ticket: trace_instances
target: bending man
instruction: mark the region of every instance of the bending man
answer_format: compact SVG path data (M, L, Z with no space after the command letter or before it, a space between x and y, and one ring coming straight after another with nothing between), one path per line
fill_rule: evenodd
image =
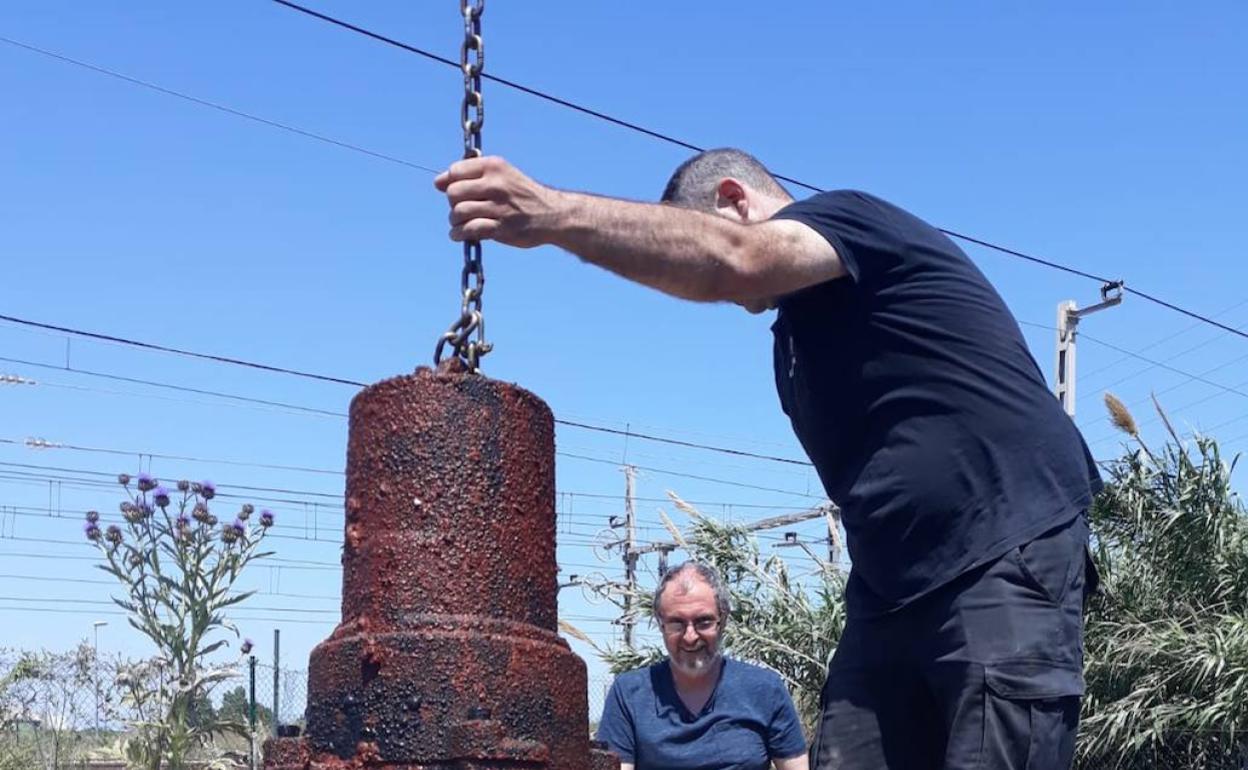
M775 307L773 362L780 402L832 500L840 505L853 565L846 591L847 625L829 669L821 725L812 754L817 769L1066 768L1072 761L1082 681L1082 599L1095 572L1086 571L1087 509L1101 482L1083 439L1048 389L1004 301L964 253L937 229L890 203L864 193L838 190L795 202L757 160L735 149L698 154L675 170L659 206L561 191L538 184L498 157L458 161L434 182L451 204L452 239L489 238L521 248L550 243L636 282L688 300L735 302L754 312Z

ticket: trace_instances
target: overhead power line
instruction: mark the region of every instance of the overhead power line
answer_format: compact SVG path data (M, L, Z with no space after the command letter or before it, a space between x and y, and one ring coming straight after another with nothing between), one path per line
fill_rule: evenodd
M26 43L0 36L1 42L77 66L145 88L282 130L390 162L436 174L437 170L430 167L250 113L187 94ZM483 73L484 78L533 96L633 131L697 152L705 151L703 147L495 75ZM281 5L370 38L458 69L460 63L286 0L273 0ZM1075 268L945 228L937 229L953 238L1047 267L1105 284L1114 282L1104 276ZM1140 298L1238 336L1248 339L1248 332L1219 322L1204 314L1192 311L1148 293L1124 284L1123 290ZM824 188L783 175L775 174L778 179L815 192L825 192Z
M1144 292L1132 288L1128 285L1124 285L1124 291L1171 310L1240 337L1248 339L1248 331L1225 324L1205 315L1189 310Z
M749 484L732 480L686 473L659 467L634 465L636 469L667 476L695 480L747 489L791 495L811 499L824 499L824 496L797 491ZM105 479L114 479L117 474L108 472L21 463L0 462L0 466L89 475ZM307 492L299 490L259 487L221 483L220 487L241 490L266 491L284 494L336 498L340 495L318 492ZM49 444L45 447L85 452L100 452L112 455L141 455L154 458L177 457L151 453L127 452L117 450L83 447L67 444ZM584 461L619 466L619 461L566 452L556 452L557 456ZM294 505L307 505L310 501L275 498L253 498ZM254 467L299 470L309 470L294 466L258 465ZM218 461L208 458L181 457L182 460L212 463ZM225 498L238 498L249 497L219 491L218 496ZM247 467L251 464L236 461L231 464ZM109 486L109 482L101 481L99 486ZM17 443L5 439L4 443ZM343 472L334 472L341 476Z
M1219 389L1222 393L1248 397L1248 391L1241 390L1239 386L1228 386L1206 378L1200 375L1170 365L1139 353L1105 341L1080 331L1081 338L1123 355L1137 359L1150 365L1185 377L1191 381L1203 383ZM1055 326L1025 321L1019 321L1020 325L1051 331L1055 331Z
M0 612L30 612L40 614L66 614L99 616L103 615L123 617L127 614L119 610L73 609L40 607L7 606L0 606ZM239 620L250 622L270 622L278 624L336 625L336 621L328 619L322 620L306 620L294 618L256 617L240 617Z
M369 383L352 379L304 371L232 357L189 350L97 332L52 324L0 314L0 320L18 325L153 351L193 358L308 379L365 388ZM556 418L554 422L559 425L634 438L641 440L709 451L736 456L794 465L811 467L811 462L702 443L692 442L644 433L640 433ZM218 395L236 400L245 400L304 411L315 411L311 408L271 401L265 401L198 389L189 390L201 394ZM43 364L31 364L96 376L123 379L116 376ZM145 380L129 378L122 380L161 387L183 388ZM326 410L314 410L332 416L346 416Z
M1191 373L1157 360L1135 354L1121 347L1080 332L1080 336L1084 339L1119 353L1129 353L1155 367L1186 377L1191 380L1215 387L1226 393L1248 398L1248 391L1225 385L1196 374Z
M700 449L738 456L806 467L813 467L813 462L722 447L701 443L680 440L627 430L616 429L568 420L555 419L557 424L593 431L684 447Z
M1170 341L1189 333L1200 325L1200 322L1196 322L1157 339L1138 349L1139 353L1158 347ZM1081 383L1100 374L1115 369L1117 365L1132 356L1129 354L1105 364L1089 372L1080 372ZM1242 299L1212 315L1216 318L1224 316L1248 304L1248 299ZM1193 347L1179 353L1180 356L1193 349ZM1216 336L1209 341L1217 340ZM1055 327L1049 327L1055 332Z
M43 582L73 584L85 584L115 586L121 585L117 580L70 578L58 576L41 576L21 574L0 574L0 579L37 582ZM293 594L282 592L256 590L254 594L289 598L308 599L341 602L341 595Z
M324 416L343 418L349 417L347 413L285 402L257 398L219 391L209 390L79 368L0 356L0 362L11 363L152 387L215 397L235 401ZM625 429L612 428L579 421L555 418L554 423L561 425L591 431L677 446L704 450L741 457L764 460L803 467L814 467L809 461L801 460L661 436ZM55 385L59 387L70 387L30 380L29 385ZM105 391L111 393L125 395L140 395L133 393L120 393L116 391Z
M34 484L45 490L52 483L58 492L64 489L93 491L116 487L115 473L92 470L7 462L0 462L0 484L11 482ZM555 513L560 522L558 540L560 546L594 544L593 534L610 525L611 514L607 513L577 513L567 510L577 497L592 500L622 500L621 496L590 493L559 492ZM321 520L320 513L341 513L341 507L295 500L276 500L288 507L270 506L286 517L287 524L283 527L303 534L287 535L270 533L270 537L299 541L341 545L340 539L320 538L319 530L336 531L335 522ZM49 501L38 505L0 505L0 525L6 516L25 517L37 514L41 517L72 518L89 506L64 508L62 503ZM718 506L726 511L752 510L793 511L793 505L757 504L692 500L685 501L705 511ZM227 493L230 485L223 483L218 486L217 498L262 502L265 498ZM667 531L657 523L637 527L649 531ZM653 502L672 502L666 498L633 498L637 500ZM11 467L23 470L4 470ZM61 474L82 474L77 476Z
M587 107L540 90L491 74L483 73L482 78L610 123L695 152L703 152L706 148ZM428 51L287 0L272 0L276 3L306 15L419 56L459 69L460 63ZM1114 283L1113 279L948 229L938 228L943 233L953 238L1027 261L1105 284ZM1222 323L1204 315L1124 284L1123 290L1145 300L1247 339L1248 332ZM814 192L825 192L826 188L773 172L775 178Z
M495 75L482 72L482 78L558 105L689 150L702 151L698 146L625 120L607 114ZM286 0L273 0L279 4L307 15L428 59L459 69L461 63L347 22ZM780 177L795 184L818 190L798 181Z
M112 343L199 359L245 367L275 373L289 375L350 386L364 387L367 383L325 375L301 371L224 356L193 351L94 332L28 320L0 314L1 320L33 328L37 328Z
M96 65L9 38L0 36L0 42L86 69L157 92L298 135L343 148L379 159L436 174L436 170L416 163L372 150L347 142L243 111L221 104L177 91Z
M204 395L227 400L325 416L342 418L348 416L346 412L335 411L277 401L246 396L219 391L166 383L158 381L84 369L64 364L54 364L8 357L0 357L0 362L10 363L126 383L171 390L199 395ZM34 380L35 385L44 384Z
M790 490L754 485L747 483L709 477L658 468L629 464L636 469L649 472L676 477L721 484L759 491L769 492L803 497L813 499L824 499L824 496ZM592 457L566 452L555 452L559 456L586 461L620 466L618 461Z
M211 360L215 362L247 367L298 377L363 387L367 383L230 357L192 351L95 332L39 322L0 314L0 320L20 325L167 353ZM653 442L699 449L724 454L787 464L812 467L810 462L707 444L687 441L582 422L555 418L556 424ZM158 387L219 396L237 400L254 401L301 411L313 411L334 416L346 415L288 403L255 399L237 395L191 388L148 380L121 377L116 375L15 359L0 358L2 360L67 371L90 376L127 381ZM1243 391L1223 385L1141 354L1085 334L1083 337L1089 341L1146 363L1210 385L1229 393L1245 395ZM1019 321L1020 325L1054 331L1052 324ZM139 453L110 450L118 454L141 454L158 458L162 455L145 452ZM311 472L341 474L341 470L307 469ZM272 466L283 470L303 470L282 466ZM16 443L11 440L0 439L3 443ZM198 458L173 458L169 459L194 460ZM658 468L656 472L671 473ZM286 491L282 490L257 490L262 491Z
M29 603L44 602L54 604L82 604L116 606L113 601L52 597L28 597L0 596L0 601ZM267 606L256 606L236 605L235 610L246 610L276 612L286 612L306 614L317 614L340 615L340 611L333 609L294 608Z

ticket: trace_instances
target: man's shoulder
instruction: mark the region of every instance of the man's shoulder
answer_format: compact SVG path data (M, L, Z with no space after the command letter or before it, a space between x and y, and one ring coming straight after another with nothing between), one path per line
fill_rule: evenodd
M904 215L917 218L914 214L893 202L869 192L852 188L842 188L842 190L826 190L790 203L793 211L814 210L839 211L851 216L857 213L868 216Z
M859 189L847 188L821 191L804 198L795 200L794 204L801 205L843 207L851 207L861 205L873 205L891 208L900 208L894 204L876 195Z
M662 675L668 661L664 660L655 663L630 670L616 675L613 686L627 693L633 693L641 691L653 691L655 678Z
M748 687L775 686L784 686L781 678L775 671L759 665L731 658L725 658L725 668L724 675L726 679L730 678L734 685L743 685Z

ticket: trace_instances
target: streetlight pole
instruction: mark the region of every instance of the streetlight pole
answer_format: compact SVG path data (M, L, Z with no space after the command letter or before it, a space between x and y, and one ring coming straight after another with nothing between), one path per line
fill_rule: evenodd
M100 732L99 718L100 714L99 660L98 659L98 635L100 627L108 625L108 621L102 621L98 620L93 622L93 633L94 637L93 650L93 673L95 696L95 729L96 739L98 740Z
M1124 285L1122 281L1105 283L1101 289L1101 301L1091 306L1080 309L1073 300L1059 303L1058 308L1055 380L1055 394L1067 414L1073 418L1075 414L1076 390L1076 353L1077 327L1083 317L1122 303Z

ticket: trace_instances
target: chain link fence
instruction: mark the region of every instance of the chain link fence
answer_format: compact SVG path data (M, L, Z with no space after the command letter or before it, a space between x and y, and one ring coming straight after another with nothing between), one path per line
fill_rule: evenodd
M163 674L157 666L117 658L97 658L91 646L83 644L67 652L0 650L0 770L110 770L124 768L124 744L129 735L127 723L157 718L157 713L146 713L125 695L128 687L150 685ZM258 767L262 742L275 733L278 724L303 728L308 694L307 671L270 665L251 658L240 664L235 675L216 688L208 702L195 706L200 713L249 725L248 737L222 736L211 747L213 756L240 770ZM1211 770L1248 770L1248 735L1211 733L1185 736L1150 748L1134 758L1119 758L1117 765L1125 770L1148 768L1199 767ZM613 676L595 671L587 680L588 730L595 732ZM1102 760L1078 762L1078 770L1101 768ZM164 704L147 704L146 709L158 711Z
M266 735L273 735L276 730L275 725L293 725L302 729L307 703L307 671L282 667L277 669L270 665L261 663L253 658L247 672L249 704L254 703L257 729L265 731ZM251 687L252 673L254 669L254 691Z
M69 653L28 653L11 650L0 650L0 770L34 770L38 768L77 768L81 762L110 742L110 730L100 685L101 672L91 648L84 645Z
M600 720L606 697L615 678L610 674L591 674L588 679L588 715L591 734L595 733Z
M127 725L159 719L166 705L157 700L126 697L133 687L157 691L169 685L162 667L150 661L135 662L116 657L97 657L91 645L83 644L70 652L0 650L0 770L48 770L125 767L125 742L133 736ZM228 720L250 726L246 737L219 734L204 754L239 768L251 767L265 738L275 733L274 706L278 723L301 726L306 705L306 671L282 668L275 679L273 667L246 660L232 677L219 684L205 702L192 704L193 718ZM252 667L256 672L252 688Z

